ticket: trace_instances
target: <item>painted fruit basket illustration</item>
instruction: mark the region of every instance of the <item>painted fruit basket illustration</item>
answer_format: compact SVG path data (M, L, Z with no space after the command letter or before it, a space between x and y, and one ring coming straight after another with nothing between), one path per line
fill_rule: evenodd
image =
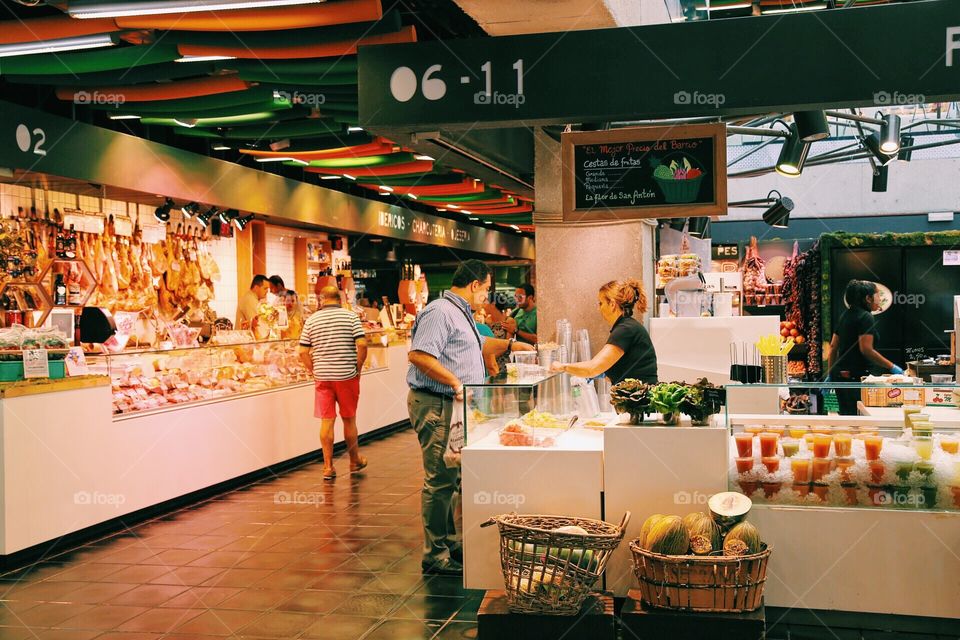
M694 202L698 196L701 185L705 175L701 168L693 166L687 156L681 154L679 158L668 161L662 161L654 169L653 176L664 195L666 203L678 204Z

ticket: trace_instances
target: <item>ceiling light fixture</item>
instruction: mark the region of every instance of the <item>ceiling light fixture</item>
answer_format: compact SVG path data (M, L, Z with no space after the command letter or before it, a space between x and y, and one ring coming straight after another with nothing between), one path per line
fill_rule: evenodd
M789 224L790 213L793 209L795 205L791 199L786 197L782 197L778 191L773 190L768 193L767 200L774 203L763 213L762 218L765 223L774 228L787 228ZM772 194L776 194L776 198L772 198Z
M181 207L181 211L183 215L186 219L190 219L198 213L200 208L196 202L191 202Z
M707 230L710 219L708 216L689 217L688 228L688 232L691 236L704 237Z
M781 175L788 177L797 177L802 173L803 167L809 152L810 144L802 140L799 135L797 124L794 123L788 126L790 134L785 140L776 164L776 171Z
M207 211L197 214L196 218L199 223L204 227L208 226L210 221L213 217L219 213L219 209L216 207L210 207Z
M883 123L880 130L879 139L880 140L879 149L885 154L895 154L899 152L901 145L900 137L901 121L900 115L892 114L882 115Z
M116 44L116 34L98 34L85 36L61 38L31 42L0 45L0 57L18 56L51 53L59 53L112 46Z
M248 224L254 219L254 214L250 214L243 217L237 217L233 219L233 224L239 231L243 231Z
M292 162L298 165L305 166L309 166L310 162L297 158L291 158Z
M229 150L232 148L230 146L219 144L212 146L212 150L218 151L222 151Z
M819 3L810 5L760 10L763 15L769 15L787 13L791 13L806 12L827 9L827 3Z
M322 180L335 180L340 178L340 176L334 175L321 175L320 178Z
M874 131L865 137L861 138L861 142L868 152L873 155L877 163L881 166L885 166L891 163L897 156L884 153L880 147L881 142L878 134Z
M903 162L909 162L912 158L912 148L915 138L911 135L902 135L900 141L900 149L897 156L897 160Z
M395 191L392 187L385 185L380 185L378 189L384 192L391 193Z
M190 13L222 10L279 7L317 3L321 0L208 0L204 1L184 0L162 0L158 1L148 0L123 2L96 0L71 0L67 7L67 13L74 18L86 19L169 14L174 13Z
M173 121L178 125L188 128L194 128L197 124L197 119L184 119L174 118Z
M356 181L356 177L353 176L345 173L341 175L345 178L352 181Z
M155 209L155 218L159 221L164 223L170 220L171 214L171 210L175 204L170 198L165 198L164 203Z
M256 157L255 161L259 163L280 162L285 162L292 161L295 159L292 157Z
M140 119L141 116L137 115L129 114L123 114L121 115L108 115L109 119L114 120L127 120Z
M432 157L428 155L416 155L414 156L416 160L427 161L434 161L436 160Z
M198 62L206 62L230 60L236 59L236 56L222 55L187 55L175 60L175 62L183 63Z
M830 135L829 126L825 112L821 110L814 110L812 111L802 111L794 113L794 120L801 140L808 143L828 138Z
M409 193L405 195L412 200L416 200L418 199L416 195L412 193Z
M218 213L218 217L223 224L230 224L231 221L241 216L240 215L239 211L235 209L229 209L227 210L223 210Z
M347 132L350 133L358 132L362 132L365 130L361 127L357 126L350 126L347 128Z

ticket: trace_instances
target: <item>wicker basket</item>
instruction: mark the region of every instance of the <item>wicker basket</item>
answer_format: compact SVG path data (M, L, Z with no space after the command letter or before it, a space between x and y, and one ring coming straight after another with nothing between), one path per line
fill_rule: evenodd
M599 520L561 516L504 514L490 519L480 526L498 525L500 536L500 555L508 606L511 611L519 613L542 613L558 615L575 615L579 613L586 598L593 590L604 570L610 553L620 545L630 516L628 511L619 525L613 525ZM565 526L578 526L587 531L589 535L560 533L553 530Z
M651 552L640 547L638 540L630 541L630 547L643 601L653 607L678 610L709 612L742 612L755 610L761 606L768 560L773 548L765 547L760 553L738 557L714 556L668 556Z

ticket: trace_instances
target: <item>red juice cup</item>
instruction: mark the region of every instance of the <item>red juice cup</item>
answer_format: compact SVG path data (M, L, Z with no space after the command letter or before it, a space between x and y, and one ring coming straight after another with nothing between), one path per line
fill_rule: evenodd
M865 456L868 461L875 461L879 460L881 449L882 451L883 438L878 435L868 435L863 437L865 448Z
M885 464L879 460L872 460L868 463L871 473L871 478L873 482L882 482L886 469Z
M759 486L759 482L754 480L748 480L740 479L739 482L740 487L743 494L749 497L757 490Z
M762 482L762 487L764 492L765 498L770 499L780 491L782 486L782 482L772 481Z
M764 457L772 457L777 455L777 447L779 438L778 434L770 432L764 432L759 435L760 440L761 456Z
M793 483L793 490L801 497L807 496L810 492L811 488L809 483Z
M823 501L826 501L829 488L829 486L824 484L814 484L812 488L813 492L818 497Z
M849 469L854 466L855 462L854 459L849 457L843 458L835 458L837 468L841 473L841 478L842 482L847 482L850 480L849 475Z
M858 486L852 482L847 484L843 484L842 487L845 493L847 501L847 504L852 506L859 504L858 495Z
M754 468L755 462L754 458L752 456L748 457L740 457L736 458L736 465L738 473L742 474L750 471Z
M960 510L960 486L951 486L950 488L952 492L953 496L954 504Z
M766 468L768 472L773 473L779 470L780 464L780 458L776 456L771 456L762 458L762 463Z
M812 465L812 481L816 482L822 478L822 477L830 472L831 466L831 460L827 458L818 458L813 458Z
M734 434L734 438L739 456L744 458L753 456L753 434L747 432Z

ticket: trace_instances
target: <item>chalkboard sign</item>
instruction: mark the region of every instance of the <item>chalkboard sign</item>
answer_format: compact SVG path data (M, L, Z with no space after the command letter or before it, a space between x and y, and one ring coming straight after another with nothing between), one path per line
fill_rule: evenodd
M602 132L579 132L562 134L564 222L643 218L719 215L726 213L726 132L723 124L621 129Z
M921 346L917 347L906 346L905 349L906 362L915 361L920 362L928 357L924 347Z

